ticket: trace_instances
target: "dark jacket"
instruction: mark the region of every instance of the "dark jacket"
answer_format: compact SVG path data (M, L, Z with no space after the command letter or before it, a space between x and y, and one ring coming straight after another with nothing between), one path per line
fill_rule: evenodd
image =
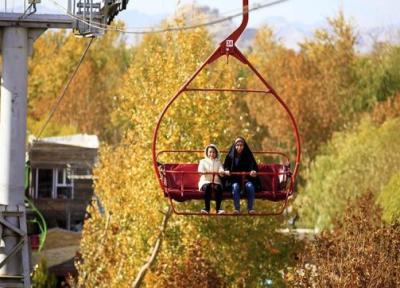
M224 170L228 170L231 172L249 172L253 170L258 171L257 164L253 154L243 138L244 148L241 154L238 156L235 147L235 143L233 143L228 152L225 159L223 164ZM233 183L237 183L242 184L242 175L232 175L228 177L224 177L224 181L225 189L230 190ZM260 189L260 181L257 175L255 178L248 175L244 177L244 182L250 181L255 185L256 191Z

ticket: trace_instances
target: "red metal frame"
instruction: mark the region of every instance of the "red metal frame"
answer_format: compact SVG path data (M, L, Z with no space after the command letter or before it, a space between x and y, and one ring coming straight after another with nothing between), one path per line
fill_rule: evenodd
M300 137L297 125L294 116L286 104L275 91L255 68L240 51L235 44L238 39L246 27L248 22L248 0L243 0L243 19L241 24L235 31L219 44L219 46L203 63L194 73L181 87L178 91L169 101L164 108L159 117L153 134L152 153L154 169L161 188L163 186L157 161L157 137L160 125L168 109L181 94L186 91L211 92L233 92L256 93L272 94L275 98L288 114L296 140L296 151L295 166L291 178L291 189L293 189L294 181L298 173L300 162L301 154ZM252 89L225 89L203 88L190 88L189 86L196 77L205 67L221 57L224 56L233 56L241 62L249 67L251 70L265 86L266 90ZM176 211L175 207L171 198L169 198L172 207L175 213L179 215L204 215L213 216L214 214L189 213ZM248 214L252 216L261 216L282 214L282 213L287 205L287 197L281 210L277 213L266 213ZM246 214L222 214L222 215L229 216L248 215ZM185 150L179 150L183 152Z

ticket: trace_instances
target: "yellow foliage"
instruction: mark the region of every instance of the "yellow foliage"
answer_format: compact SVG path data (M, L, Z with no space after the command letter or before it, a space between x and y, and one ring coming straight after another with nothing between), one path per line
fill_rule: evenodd
M126 71L127 63L125 40L116 33L109 32L103 37L94 41L72 82L58 106L55 114L50 123L53 127L51 132L45 131L48 135L62 134L66 129L63 127L69 127L81 133L92 133L107 141L112 140L116 133L115 129L111 130L111 113L115 99L115 91L122 79L122 75ZM32 134L38 133L41 127L37 127L39 123L43 123L47 118L51 109L67 83L76 67L89 40L82 38L78 38L64 31L50 32L46 33L35 42L33 55L30 59L29 65L28 128Z
M118 96L118 105L114 117L129 127L121 144L117 147L104 147L101 152L101 162L96 171L96 193L100 198L106 212L102 215L92 207L90 213L92 217L85 223L85 230L81 248L83 261L79 266L81 284L90 287L128 287L145 260L156 235L162 216L161 212L166 205L153 172L151 154L152 133L159 113L167 100L196 68L210 50L209 41L204 30L198 30L188 33L168 34L164 36L152 35L145 37L142 44L135 52L133 61L125 78L125 83ZM222 94L207 102L196 96L188 95L171 110L162 133L162 145L189 147L202 147L207 139L210 126L228 114L224 111L227 104ZM200 75L197 83L208 83L214 79L223 79L221 71L217 72L217 77L205 74ZM204 112L209 118L197 116L199 112Z
M211 51L210 41L204 28L187 32L180 32L145 36L141 45L133 52L131 64L118 95L113 117L114 125L126 128L126 133L120 144L115 147L106 146L101 149L100 163L95 172L96 176L95 191L105 209L103 213L96 207L90 207L91 218L86 221L81 247L82 259L78 266L80 286L89 287L129 287L135 278L141 266L147 261L151 247L155 241L167 202L163 196L154 174L151 155L152 136L158 116L167 101L192 74ZM267 261L270 249L265 244L274 226L270 219L238 220L228 217L211 221L190 217L171 217L156 267L144 283L149 287L163 286L165 282L174 283L174 277L167 279L166 274L174 265L184 265L188 258L194 257L190 247L198 244L204 256L205 273L218 274L233 283L256 283L260 274L265 273L259 260ZM202 149L208 142L213 142L225 150L239 131L247 138L252 136L248 123L241 123L240 116L231 114L236 111L232 104L243 96L224 93L203 94L190 92L180 96L167 112L160 129L157 149ZM223 59L211 65L192 82L190 87L244 87L236 61ZM245 271L241 268L243 263L249 263ZM190 208L196 207L196 203L189 203ZM197 210L203 204L197 201Z

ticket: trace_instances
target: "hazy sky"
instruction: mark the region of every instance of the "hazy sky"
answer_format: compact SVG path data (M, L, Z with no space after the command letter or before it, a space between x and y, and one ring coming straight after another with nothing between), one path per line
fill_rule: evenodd
M380 26L390 26L395 24L399 24L400 0L289 0L275 6L258 10L251 14L249 25L255 27L265 22L268 17L281 17L291 22L300 22L306 24L311 24L321 22L329 16L333 16L341 8L347 17L352 18L358 26L366 28ZM129 10L136 10L142 13L152 15L160 14L167 15L172 15L178 6L194 3L207 6L218 9L222 15L227 15L241 11L242 0L147 0L143 1L137 0L130 0L128 7ZM0 12L4 12L7 7L8 12L19 12L23 6L24 0L0 0ZM37 5L39 13L44 13L48 7L56 9L62 14L62 10L53 4L54 1L66 7L67 0L41 0L41 3ZM261 4L272 2L269 0L249 0L250 6L258 3Z
M277 5L273 7L265 8L254 12L250 18L249 26L257 26L268 17L282 17L291 22L298 21L306 24L310 24L323 21L326 17L331 16L340 9L343 9L345 15L354 19L357 24L363 27L388 26L400 22L399 16L400 8L400 0L288 0L288 1ZM156 14L173 13L177 6L194 2L201 5L205 5L216 8L223 14L240 11L242 3L242 0L199 0L195 1L191 0L154 0L138 1L130 0L129 9L135 9L147 14ZM267 0L249 0L250 6L257 3L261 4L271 2Z

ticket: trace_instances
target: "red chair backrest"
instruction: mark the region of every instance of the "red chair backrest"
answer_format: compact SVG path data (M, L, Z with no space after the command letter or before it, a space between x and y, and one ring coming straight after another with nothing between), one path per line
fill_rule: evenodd
M183 189L192 190L198 190L198 184L200 175L197 174L198 164L165 164L164 167L165 171L175 171L192 172L196 173L185 174L181 173L170 173L166 172L166 176L167 186L170 189L180 189L183 185Z
M279 178L279 173L282 173L284 170L284 165L280 164L274 164L259 164L258 167L259 168L259 172L267 172L272 174L264 175L259 175L259 177L261 184L261 190L264 191L279 191L279 183L280 185Z

